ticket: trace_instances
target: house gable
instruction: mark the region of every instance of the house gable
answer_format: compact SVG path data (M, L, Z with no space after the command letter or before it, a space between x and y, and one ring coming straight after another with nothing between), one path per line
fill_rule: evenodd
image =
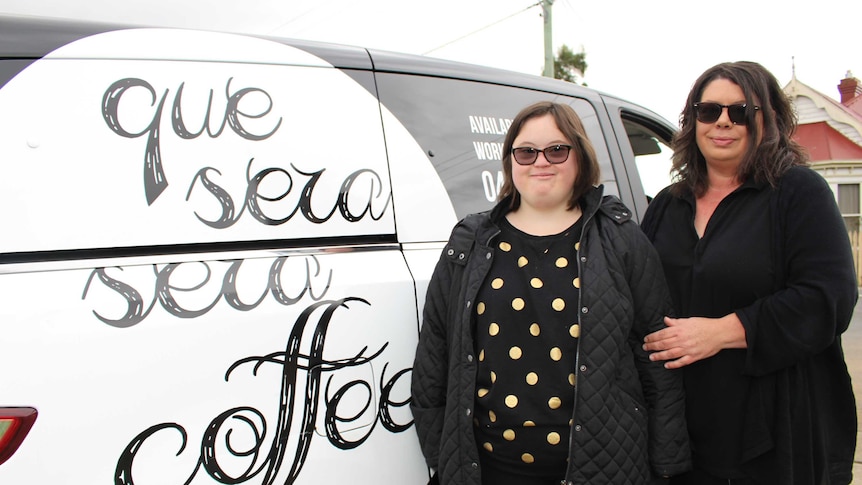
M827 121L798 125L794 139L807 149L812 162L831 161L854 159L862 159L862 146L852 142L842 133L838 131Z
M786 85L784 90L794 103L798 116L798 134L805 130L823 130L823 137L829 132L821 128L804 128L808 125L815 124L825 124L836 133L829 135L836 138L836 140L828 140L838 149L838 144L842 146L846 144L837 140L842 137L862 149L862 116L849 108L800 82L795 77ZM827 148L820 139L820 150ZM835 153L844 153L846 149L840 149ZM811 152L813 148L803 143ZM859 158L858 154L848 158Z

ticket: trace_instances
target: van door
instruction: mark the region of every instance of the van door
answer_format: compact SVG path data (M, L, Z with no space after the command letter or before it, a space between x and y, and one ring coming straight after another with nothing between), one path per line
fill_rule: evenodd
M632 195L628 203L634 212L638 222L642 219L648 204L658 192L673 182L671 174L673 151L671 147L672 140L677 128L656 114L644 108L616 98L604 96L612 126L617 138L622 158L622 166L625 173L628 186L626 191Z

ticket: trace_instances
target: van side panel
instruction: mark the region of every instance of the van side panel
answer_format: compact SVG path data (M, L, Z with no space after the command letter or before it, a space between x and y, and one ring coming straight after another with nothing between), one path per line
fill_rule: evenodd
M4 215L4 225L17 228L0 241L1 253L144 246L395 234L395 228L384 142L376 97L352 78L305 51L265 40L226 34L140 29L99 34L58 49L21 72L0 90L0 110L11 115L0 118L0 154L0 189L7 207L17 208ZM246 53L248 61L237 62Z
M174 30L138 29L98 33L52 51L15 74L0 90L0 197L4 234L0 246L0 334L8 337L0 356L0 405L37 407L40 416L22 446L0 469L0 483L40 483L142 485L218 484L425 483L427 475L409 412L409 381L417 334L416 288L395 235L394 209L379 104L369 87L374 85L371 71L352 70L349 75L306 50L259 38ZM21 69L21 60L0 60L6 71ZM209 252L187 252L202 246Z
M34 405L40 411L36 424L17 454L0 468L0 483L124 484L258 483L267 476L279 483L312 484L350 481L369 485L385 483L423 483L427 479L408 407L410 370L416 338L415 307L412 282L399 251L383 248L371 251L249 256L244 258L193 260L170 264L126 266L120 260L109 266L76 270L6 274L0 280L3 302L0 332L15 339L6 341L0 356L0 387L4 404Z

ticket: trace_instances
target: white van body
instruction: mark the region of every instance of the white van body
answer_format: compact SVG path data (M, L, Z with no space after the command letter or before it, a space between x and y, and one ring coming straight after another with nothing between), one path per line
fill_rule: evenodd
M129 485L233 484L425 484L429 478L408 411L410 374L427 282L453 225L466 214L491 208L501 181L501 145L510 121L522 107L544 98L571 104L582 117L599 156L606 192L618 194L640 218L648 204L635 156L663 150L675 128L651 111L590 89L550 79L415 56L300 41L187 30L125 27L0 17L0 201L3 232L0 245L0 420L23 409L39 413L17 450L0 465L0 484Z

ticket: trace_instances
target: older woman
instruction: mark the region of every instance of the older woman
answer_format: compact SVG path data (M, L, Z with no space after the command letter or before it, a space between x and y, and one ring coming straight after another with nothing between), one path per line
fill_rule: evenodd
M431 279L413 372L412 405L416 427L428 465L442 485L647 484L653 475L666 476L683 472L690 467L681 375L650 360L640 344L646 334L663 327L663 313L670 311L670 299L655 251L617 197L603 197L596 155L574 110L567 105L543 102L525 108L515 117L504 141L504 183L498 205L489 212L466 217L455 228Z
M822 177L807 167L804 151L791 137L797 124L792 107L776 80L766 69L752 61L718 64L700 75L689 94L674 145L673 166L679 181L657 195L648 210L642 226L659 251L679 318L666 318L667 328L646 336L644 347L655 361L665 361L668 368L684 368L687 415L696 470L672 482L683 484L849 484L856 439L855 402L839 336L847 328L858 294L848 236L831 190Z

